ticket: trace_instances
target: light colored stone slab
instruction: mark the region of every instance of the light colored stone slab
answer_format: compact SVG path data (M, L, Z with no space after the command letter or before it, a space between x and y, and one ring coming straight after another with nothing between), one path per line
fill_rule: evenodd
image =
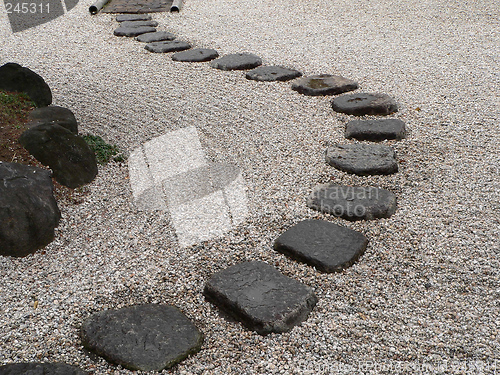
M207 164L203 150L195 126L173 131L151 140L144 145L146 157L154 180L157 186L161 186L164 180L174 176L205 165Z
M237 178L224 188L223 192L231 214L232 222L233 226L241 224L249 214L244 180L242 174L240 173Z
M191 202L177 206L170 207L171 218L178 237L179 244L183 247L189 246L204 241L221 236L232 228L231 220L228 208L225 202L222 191L218 191Z
M162 192L156 187L145 159L142 147L139 147L131 153L128 159L129 175L132 191L136 206L140 210L166 210L166 207Z

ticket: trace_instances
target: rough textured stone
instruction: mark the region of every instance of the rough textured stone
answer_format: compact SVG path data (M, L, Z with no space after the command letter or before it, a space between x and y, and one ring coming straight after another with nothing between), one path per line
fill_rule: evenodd
M152 19L151 15L145 14L121 14L116 16L116 20L117 22L136 21L148 21Z
M210 65L214 68L227 71L232 70L243 70L256 68L262 64L262 60L257 56L253 54L245 53L237 53L224 56L216 60L213 60Z
M80 369L80 368L62 363L13 363L1 366L0 367L0 374L3 375L87 375L88 373Z
M26 93L38 108L50 105L52 102L52 94L50 88L41 76L27 68L15 63L8 63L0 67L0 89L5 91L20 92Z
M151 304L138 305L117 310L108 310L96 313L83 322L81 332L82 342L85 348L103 357L109 362L120 365L130 370L157 371L172 367L190 355L199 351L203 342L203 336L184 314L174 306Z
M345 137L349 139L353 138L358 140L377 141L381 141L387 139L391 139L400 140L406 137L406 127L404 122L398 119L382 119L380 120L355 120L347 122L345 133Z
M385 94L371 93L355 93L357 94L343 95L332 100L332 107L334 111L358 116L369 115L387 115L397 111L398 109L396 102L392 98Z
M302 73L296 70L290 69L284 67L278 66L263 66L252 70L246 73L246 78L248 79L260 81L287 81L302 76Z
M53 195L53 185L49 171L34 167L14 163L0 162L0 255L22 257L34 252L50 243L54 238L54 230L57 226L61 216L55 199Z
M61 184L71 188L75 188L84 184L91 182L96 176L98 171L96 159L95 155L83 138L76 135L67 129L57 124L42 124L26 130L20 137L19 142L38 160L43 164L48 166L53 170L55 179Z
M148 20L146 21L127 21L121 22L120 27L142 27L147 26L152 27L156 27L158 26L158 22L156 21Z
M326 74L317 75L301 78L292 84L292 89L302 94L311 96L334 95L354 90L358 88L358 84L351 80L343 77Z
M31 111L29 115L29 122L28 126L32 127L43 124L57 124L69 130L75 134L78 134L78 126L77 121L72 111L66 108L57 106L49 106L47 107L37 108Z
M391 191L373 187L357 187L334 184L319 184L313 191L307 201L307 206L312 209L346 219L351 221L360 220L371 220L379 218L388 218L395 212L397 204L395 195Z
M203 62L210 61L218 57L219 55L216 50L203 48L193 49L176 53L172 56L172 60L176 61L189 62Z
M359 175L385 175L395 173L399 170L395 155L394 149L390 146L373 144L348 144L346 145L333 145L327 148L325 155L327 163L340 170Z
M262 334L285 332L304 321L317 302L317 298L311 288L295 280L283 275L274 268L265 263L256 261L237 264L211 276L204 287L204 294L207 299L222 310L236 318L250 329Z
M186 50L191 48L190 44L186 42L173 40L175 41L161 41L148 43L145 47L145 49L151 52L158 53L164 53L181 51Z
M121 26L114 30L114 35L117 36L135 37L139 35L147 33L156 32L156 28L150 26L132 27L123 27Z
M173 34L165 31L159 31L155 32L142 34L136 37L136 41L148 43L162 41L171 41L175 39L177 37Z
M305 220L295 225L283 233L275 240L274 245L275 250L292 258L306 263L314 267L323 272L337 272L353 265L358 258L363 254L367 246L368 241L362 233L322 220Z

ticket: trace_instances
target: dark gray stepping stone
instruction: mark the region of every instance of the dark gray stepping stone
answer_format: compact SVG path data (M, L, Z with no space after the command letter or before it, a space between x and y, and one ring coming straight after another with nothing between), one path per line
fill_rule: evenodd
M135 37L142 34L154 32L157 30L153 27L147 26L142 26L140 27L118 27L118 28L114 30L114 35L117 36Z
M33 362L31 363L14 363L0 366L0 374L3 375L86 375L89 373L80 369L80 368L62 363L37 363Z
M358 258L363 254L367 246L368 241L362 233L322 220L305 220L295 225L282 234L275 240L274 245L275 250L297 260L308 264L315 267L320 271L329 273L332 272L338 272L353 265Z
M125 21L120 24L120 27L140 27L145 26L156 27L158 26L158 22L157 21L147 20L145 21Z
M246 73L246 78L248 79L260 81L287 81L302 76L302 73L296 70L290 69L284 67L278 66L266 66L262 67L259 67L250 71Z
M358 84L351 80L343 77L326 74L317 75L301 78L292 84L292 89L302 94L311 96L332 95L338 95L338 94L354 90L358 88Z
M357 187L340 185L333 183L319 185L314 189L307 201L307 206L312 209L339 217L350 221L363 220L371 220L379 218L389 218L396 210L397 205L395 195L391 192L384 189L372 187Z
M148 43L162 41L171 41L175 39L176 37L175 35L169 32L163 31L159 31L155 32L142 34L136 37L136 41Z
M325 155L327 163L339 170L363 176L370 175L385 175L395 173L399 170L394 150L391 146L372 144L348 144L346 145L333 145L327 148Z
M256 68L262 64L262 60L257 56L253 54L245 53L237 53L224 56L211 62L211 66L214 68L227 71L232 70L243 70Z
M311 288L298 281L282 275L279 271L265 263L256 261L237 264L213 275L212 275L205 285L204 292L206 299L228 314L240 321L247 327L263 335L273 332L277 333L286 332L305 320L317 302L317 298Z
M116 16L116 20L117 22L134 21L147 21L152 19L152 17L148 14L121 14Z
M355 94L345 95L335 98L332 102L332 107L334 111L358 116L369 115L387 115L397 111L398 109L396 102L389 96L385 94L371 93L357 93Z
M161 41L148 43L145 47L145 49L151 52L158 53L164 53L181 51L186 50L191 48L191 45L187 43L182 41L178 41L174 40L175 41Z
M172 367L190 355L199 351L203 342L203 336L187 317L174 306L151 304L145 304L114 310L102 311L94 314L83 323L81 330L82 342L85 348L103 357L109 362L120 365L130 370L157 371Z
M353 138L358 140L377 141L381 141L387 139L391 139L400 140L406 137L406 127L404 122L398 119L382 119L380 120L355 120L347 122L345 133L345 137L349 139Z
M219 55L216 50L210 49L200 48L179 52L172 55L172 60L176 61L189 62L203 62L210 61L218 57Z

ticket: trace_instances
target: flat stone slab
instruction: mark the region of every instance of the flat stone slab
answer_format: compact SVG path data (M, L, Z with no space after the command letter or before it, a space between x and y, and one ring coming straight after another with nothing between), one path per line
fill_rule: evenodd
M148 43L162 41L171 41L177 38L176 37L175 35L169 32L163 31L157 31L155 32L147 33L139 35L135 39L140 42Z
M234 70L241 70L252 69L262 65L262 60L257 56L253 54L245 53L237 53L224 56L218 59L212 61L210 65L214 68L227 71Z
M191 48L191 45L189 43L181 41L174 40L172 41L161 41L148 43L145 47L145 49L151 52L158 53L164 53L181 51L186 50Z
M333 183L331 184L321 184L314 188L307 201L307 206L312 209L339 217L350 221L363 220L372 220L380 218L388 218L393 215L397 208L396 196L391 192L382 188L360 186L356 187L350 186L340 185Z
M152 19L151 15L147 14L121 14L116 16L116 20L117 22L136 21L148 21Z
M172 56L172 60L176 61L187 62L203 62L210 61L217 58L219 55L217 51L213 49L199 48L195 48L197 49L192 49L176 53Z
M170 212L171 220L181 247L185 247L220 236L243 222L248 215L247 200L242 172L237 166L226 163L209 163L205 155L195 127L186 127L153 139L133 151L130 155L128 161L130 181L136 209L149 211L158 210Z
M358 140L377 141L381 141L386 139L393 140L391 139L400 140L406 137L406 127L404 122L398 119L383 119L379 120L354 120L347 123L345 131L345 137L349 139L353 138Z
M339 170L363 176L370 175L386 175L396 173L398 168L394 149L390 146L373 144L349 144L345 145L333 145L327 148L325 154L326 162Z
M157 12L169 12L172 5L173 0L110 0L102 10L103 13L120 13L137 14L141 14Z
M226 269L211 276L205 285L204 294L207 300L234 317L251 330L263 335L273 332L277 333L286 332L307 319L308 315L317 303L317 298L310 287L283 275L279 271L265 263L256 261L241 263Z
M398 107L395 101L389 96L385 94L373 93L355 93L357 94L343 95L332 100L332 107L334 111L351 115L361 116L366 115L388 115L398 110Z
M310 96L316 96L335 95L358 89L358 84L352 80L339 76L324 74L301 78L292 84L292 89L302 94Z
M135 37L142 34L154 32L157 30L153 27L148 26L134 27L121 27L121 26L114 30L114 35L117 36Z
M32 362L28 363L14 363L0 366L0 374L3 375L70 375L87 375L89 372L84 371L77 367L62 363L41 363Z
M142 26L156 27L158 26L158 22L157 21L147 20L143 21L139 20L135 21L125 21L120 24L120 27L144 27Z
M82 343L85 348L103 357L109 362L120 365L130 370L153 371L161 371L177 364L190 355L199 351L203 342L203 335L180 310L173 306L153 304L145 304L114 310L107 310L94 314L83 323L81 330Z
M302 73L296 70L290 69L284 67L278 66L263 66L252 70L246 73L246 78L249 79L259 81L286 81L294 79L298 77L302 76Z
M366 249L368 241L362 233L350 229L327 221L319 220L305 220L295 225L286 231L277 238L274 243L274 249L279 252L299 261L315 267L320 271L329 273L334 272L338 272L353 265Z

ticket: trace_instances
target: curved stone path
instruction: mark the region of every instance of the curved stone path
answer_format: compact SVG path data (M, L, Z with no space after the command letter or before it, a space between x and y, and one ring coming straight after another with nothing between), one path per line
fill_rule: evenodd
M191 126L154 138L132 152L128 162L131 186L136 207L140 210L168 210L181 247L189 246L222 235L243 222L248 213L244 181L240 169L234 165L208 163L195 127ZM82 324L81 334L83 346L110 361L132 370L161 370L172 366L200 350L204 336L175 306L157 305L140 305L118 310L97 312ZM263 262L243 262L212 275L206 283L203 293L207 300L248 328L262 334L285 332L304 321L317 303L314 291L299 281L285 276L273 267ZM287 81L303 76L299 71L279 66L263 67L260 57L247 53L237 53L219 57L216 50L202 48L192 49L189 43L175 40L175 34L156 30L157 23L148 15L117 15L116 20L122 24L113 33L118 36L136 37L138 41L147 43L144 49L157 53L177 52L171 58L176 61L191 62L211 61L209 66L222 70L252 70L246 73L245 78L260 81ZM283 232L274 242L274 249L295 260L306 263L321 272L338 272L353 265L365 251L369 240L361 233L323 220L304 220ZM318 185L307 200L307 207L348 220L372 220L390 217L396 210L396 196L390 191L369 186L347 186L334 184ZM370 144L331 145L325 152L326 161L338 170L361 175L396 173L398 168L392 147ZM397 111L397 103L386 94L356 93L336 97L332 101L332 110L356 116L371 115L387 115ZM405 123L395 119L357 120L347 123L345 137L363 141L400 140L406 136ZM358 89L358 83L338 76L323 74L297 79L290 88L304 95L314 96L336 95ZM34 364L2 365L0 372L14 374L51 367L54 373L83 373L79 369L60 364Z

